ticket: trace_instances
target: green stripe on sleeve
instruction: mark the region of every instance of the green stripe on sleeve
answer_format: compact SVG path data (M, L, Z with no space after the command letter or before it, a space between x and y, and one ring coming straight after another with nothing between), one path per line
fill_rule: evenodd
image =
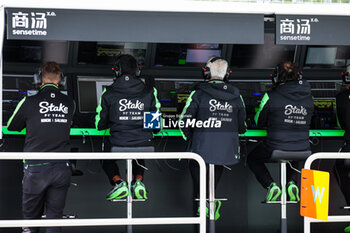
M153 93L156 101L156 105L155 105L158 113L159 111L160 113L161 104L158 99L157 94L157 90L158 89L154 88L153 87L154 91ZM163 125L162 116L160 116L161 130L163 130Z
M334 105L334 109L336 113L336 117L337 125L340 129L342 128L340 124L338 116L337 107L336 102Z
M102 109L101 103L102 101L102 97L105 92L106 92L106 88L105 88L102 93L99 101L99 104L96 110L97 113L95 119L95 125L96 129L98 129L98 125L101 118L100 117L100 113Z
M160 111L161 105L157 97L157 90L158 89L154 88L154 96L156 101L156 105L157 111Z
M265 105L267 103L269 99L268 93L265 93L265 94L262 100L261 101L259 108L259 109L256 114L254 118L256 124L258 124L258 122L259 116Z
M179 122L182 121L183 118L186 113L186 112L192 101L192 97L195 93L197 91L192 91L186 102L186 104L179 118ZM181 134L184 140L187 140L187 138L180 127L179 127Z
M7 127L9 127L13 119L19 110L21 106L22 106L26 99L26 97L24 97L18 104L16 107L16 108L14 112L10 118L7 124Z

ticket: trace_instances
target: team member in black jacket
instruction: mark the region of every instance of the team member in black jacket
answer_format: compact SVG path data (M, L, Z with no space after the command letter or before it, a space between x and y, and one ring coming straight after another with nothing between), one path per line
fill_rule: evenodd
M227 61L219 57L212 57L207 63L206 71L210 70L209 81L198 85L190 94L180 118L179 122L183 122L182 130L184 139L189 141L189 151L197 153L202 156L207 164L215 164L215 184L217 185L221 177L223 170L223 165L232 165L238 163L240 158L238 134L246 132L245 120L246 114L243 100L238 89L225 81L228 77L228 66ZM199 168L197 163L191 160L190 163L190 170L194 183L194 196L198 198L199 176ZM220 200L216 204L215 219L219 218L219 209L221 205ZM196 122L195 126L191 125L191 122Z
M54 62L45 62L41 68L42 78L42 84L38 93L33 96L23 98L17 106L7 125L8 130L16 131L20 131L26 128L26 135L24 147L24 152L70 152L70 130L74 108L74 103L69 97L61 93L58 88L60 80L60 68L58 64ZM46 218L51 219L61 219L63 215L63 210L68 189L70 185L71 173L68 162L63 160L27 160L24 164L23 191L22 207L24 219L40 219L45 209ZM35 233L39 232L39 228L23 228L23 233ZM46 228L46 233L60 233L61 228Z
M336 96L336 105L338 122L340 127L345 130L344 139L344 145L341 150L341 152L350 152L350 66L348 66L346 72L343 76L343 80L346 85L346 90L343 91ZM349 172L349 165L345 165L344 160L336 160L336 168L339 175L339 179L338 181L343 194L346 200L347 206L350 206L350 180L348 176ZM350 232L350 225L343 231Z
M253 150L248 156L248 164L258 180L264 188L268 189L266 201L276 201L282 191L273 180L264 163L269 161L273 150L298 151L309 150L309 127L313 111L313 103L310 86L307 82L301 79L298 73L297 65L291 62L283 62L276 67L274 78L275 85L271 92L266 93L261 102L260 107L255 117L255 121L259 127L267 127L267 138ZM290 201L299 201L298 187L295 185L296 181L296 173L289 169L288 170L287 178L289 176L288 191ZM296 167L299 164L294 163Z
M114 83L106 88L103 93L100 100L100 104L97 108L96 123L96 128L99 130L110 129L110 141L113 152L153 152L154 148L152 140L153 136L152 131L143 129L143 113L146 111L155 111L159 112L160 104L157 98L157 91L154 87L146 85L140 78L136 77L137 70L137 64L135 58L130 55L122 55L117 58L116 65L114 69L116 76ZM122 179L117 164L111 160L105 160L103 163L103 168L107 175L110 182L114 187L107 195L107 200L120 199L127 197L129 192L127 183ZM144 169L138 164L145 166L144 160L138 160L139 164L133 159L133 172L134 180L131 188L134 196L138 199L147 199L145 186L142 182Z

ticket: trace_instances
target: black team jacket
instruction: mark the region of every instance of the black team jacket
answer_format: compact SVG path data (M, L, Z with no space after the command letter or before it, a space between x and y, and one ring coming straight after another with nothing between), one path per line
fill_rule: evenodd
M123 75L115 80L113 84L105 88L100 98L100 102L97 110L95 125L98 130L110 129L110 141L112 146L127 147L148 146L152 146L153 133L154 131L148 129L144 129L143 120L144 112L160 112L160 104L157 98L157 90L151 86L146 86L141 79L130 75Z
M245 120L246 116L244 102L238 89L230 84L219 81L210 81L208 82L199 84L190 95L187 101L179 120L179 124L184 139L189 141L189 151L197 153L202 156L206 163L218 165L231 165L239 162L240 154L239 133L244 133L246 130Z
M336 100L337 116L340 127L345 130L345 133L344 138L348 145L349 143L350 145L350 90L348 89L336 95Z
M267 127L267 136L265 140L266 145L273 150L277 149L289 151L298 151L307 150L310 148L309 139L309 129L314 107L310 86L306 81L302 80L298 81L290 81L279 85L273 88L273 90L265 94L262 100L258 111L255 116L255 121L259 127Z
M42 87L36 95L23 98L18 104L13 114L9 120L7 126L8 130L13 131L20 131L26 128L26 134L24 148L24 152L70 152L70 130L73 116L75 109L75 104L69 97L61 93L57 86L53 84L47 84ZM46 160L42 161L36 160L26 161L27 164L38 164L48 162L68 162L61 160Z

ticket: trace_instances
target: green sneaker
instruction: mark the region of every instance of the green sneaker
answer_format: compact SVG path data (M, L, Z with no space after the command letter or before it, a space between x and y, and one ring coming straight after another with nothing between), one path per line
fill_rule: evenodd
M350 225L348 226L344 229L344 232L349 233L350 233Z
M222 203L220 200L216 200L215 203L215 221L219 219L220 218L220 214L219 211L221 207Z
M215 218L214 216L215 221L219 219L220 218L220 214L219 211L221 207L222 203L220 200L216 200L214 204L215 212ZM209 204L207 201L206 208L206 215L209 219ZM201 215L200 214L200 207L198 207L197 212L197 216Z
M115 185L115 186L107 195L106 199L109 200L117 200L125 198L128 196L129 192L127 183L124 181L123 181L120 183Z
M206 208L206 215L209 219L209 212L208 203L207 201ZM197 211L197 216L200 216L200 206L198 206Z
M281 190L277 185L277 184L273 182L274 183L271 183L269 187L268 188L268 189L266 197L266 202L277 201L278 198L281 194Z
M297 185L292 181L290 181L287 186L288 188L287 187L287 192L289 197L289 201L295 201L299 202L300 200L299 193L299 189Z
M145 186L140 180L137 180L131 187L131 192L134 198L139 199L147 199L147 194Z

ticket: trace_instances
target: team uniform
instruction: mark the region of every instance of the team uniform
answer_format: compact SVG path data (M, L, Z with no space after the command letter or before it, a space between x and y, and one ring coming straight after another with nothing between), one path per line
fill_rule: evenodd
M26 128L26 135L24 147L24 152L70 152L70 130L72 119L75 109L74 102L67 96L61 93L56 85L52 84L47 84L40 88L39 92L35 96L26 97L20 101L8 122L8 130L15 131L20 131ZM24 219L40 219L43 214L45 209L46 218L51 219L58 219L62 218L67 192L70 185L71 171L68 160L54 160L54 157L49 160L28 160L24 162L23 192L22 207ZM24 228L22 232L31 233L35 233L39 232L39 228ZM61 228L46 228L46 233L60 233Z
M183 123L182 132L183 138L189 142L188 151L199 154L207 164L215 164L215 180L215 185L219 183L223 170L223 165L232 165L238 163L240 158L239 141L238 133L244 133L246 130L245 120L246 116L244 104L243 100L238 89L235 87L222 81L209 81L198 85L190 95L187 101L179 121ZM193 179L194 191L194 196L198 198L199 190L199 168L197 163L191 160L190 163L190 171ZM190 122L202 122L202 127L192 127Z
M153 140L153 130L143 129L143 118L144 112L153 111L160 112L160 104L157 98L157 90L153 87L149 87L144 84L140 78L133 77L132 75L123 75L116 79L112 85L106 87L100 99L100 103L97 108L97 112L95 124L98 130L110 129L110 141L113 152L154 152ZM115 184L113 177L120 176L120 171L114 160L105 160L103 163L103 168L111 184ZM137 164L133 159L133 172L134 178L138 175L143 176L144 169ZM146 162L142 159L137 162L143 166Z
M309 137L309 128L313 111L313 101L310 86L306 81L301 80L297 80L280 84L271 91L265 94L261 102L260 107L255 117L256 124L260 127L267 127L267 138L255 148L248 156L248 164L258 180L265 189L274 181L264 163L270 160L273 150L298 151L310 150ZM296 183L297 177L295 172L288 167L287 174L288 179ZM293 164L298 167L297 163Z

